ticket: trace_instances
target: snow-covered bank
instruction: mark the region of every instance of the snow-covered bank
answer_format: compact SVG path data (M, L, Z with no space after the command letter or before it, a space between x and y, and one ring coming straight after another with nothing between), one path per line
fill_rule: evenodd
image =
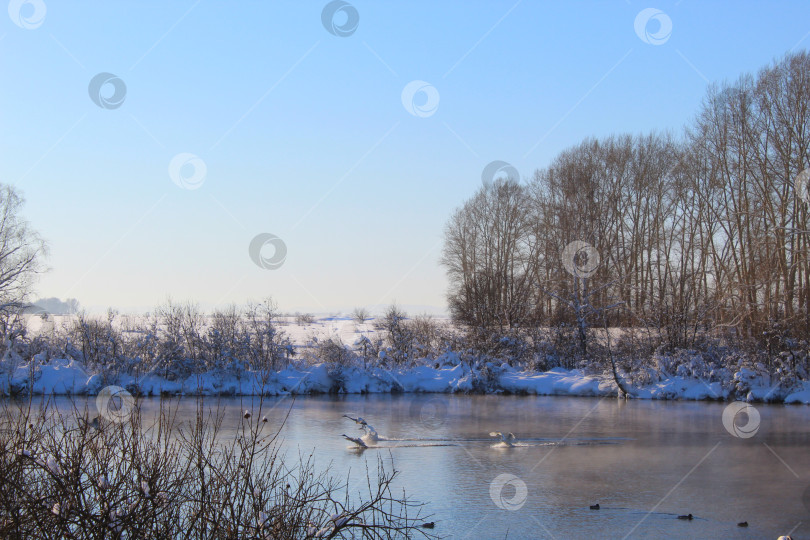
M309 366L289 367L278 372L264 373L252 371L211 371L179 380L169 380L154 373L140 377L124 374L110 380L88 372L82 363L65 359L54 359L44 364L35 362L18 365L11 373L3 373L0 382L0 393L8 395L32 390L36 394L69 395L95 395L105 386L115 384L142 395L300 395L330 393L504 393L534 395L585 396L607 397L617 395L617 386L611 376L606 374L587 374L581 370L556 368L545 372L522 371L505 364L486 363L479 370L461 362L388 369L377 367L337 366L324 363ZM724 387L720 383L676 376L633 389L633 397L642 399L729 400L761 401L810 404L810 383L805 382L799 389L786 390L768 385L764 377L753 377L749 371L734 377L734 384ZM747 392L740 393L738 381L745 379Z

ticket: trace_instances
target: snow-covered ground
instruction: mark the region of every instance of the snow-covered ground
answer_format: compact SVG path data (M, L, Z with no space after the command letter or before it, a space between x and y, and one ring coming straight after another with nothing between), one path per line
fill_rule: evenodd
M415 360L411 366L386 369L377 366L343 365L298 362L278 372L259 372L243 370L236 373L213 371L172 381L154 374L138 377L126 374L119 375L116 380L104 380L101 375L90 373L82 363L71 359L53 358L44 363L40 359L17 365L0 376L0 392L6 393L13 388L31 388L37 394L96 394L105 386L113 384L147 395L253 395L260 394L273 395L325 393L371 393L404 392L460 393L480 391L535 395L592 396L617 396L617 386L610 374L588 374L582 371L557 368L544 372L524 371L502 363L485 363L474 368L451 352L432 360ZM746 394L732 393L733 386L681 376L670 376L644 386L633 388L633 397L643 399L719 400L736 399L810 404L810 383L805 382L801 388L788 392L772 386L766 378L742 368L733 379L745 379ZM359 325L348 317L328 317L300 326L291 319L283 321L281 327L299 350L304 351L323 339L334 338L351 347L362 335L374 340L378 331L370 321Z
M342 393L431 392L438 393L473 392L476 388L475 381L480 375L464 364L438 367L424 366L391 369L350 367L337 369L322 363L305 368L289 368L269 374L246 371L238 376L211 372L189 377L182 381L170 381L154 375L138 378L125 374L115 381L104 381L101 376L88 374L81 364L72 360L54 359L44 365L36 366L32 374L29 364L19 365L5 385L24 386L33 378L33 391L39 394L96 394L101 388L112 383L150 395L168 394L173 395L254 395L262 393L268 395L303 394L336 392ZM617 388L613 380L605 376L588 375L579 370L556 368L546 372L519 371L504 364L493 368L497 372L492 391L534 395L589 396L616 396ZM673 377L664 381L634 390L636 398L650 399L716 400L730 398L729 393L718 384L680 377ZM776 401L781 397L765 384L754 387L746 398L751 401L771 400ZM784 396L784 403L810 403L810 386L806 382L804 389Z

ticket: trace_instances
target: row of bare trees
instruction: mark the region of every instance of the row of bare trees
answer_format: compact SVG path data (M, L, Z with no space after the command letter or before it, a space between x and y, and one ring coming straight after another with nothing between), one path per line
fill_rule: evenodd
M483 187L449 218L442 261L450 278L449 305L455 319L471 327L500 329L576 321L578 308L587 305L607 323L659 329L671 345L683 345L703 330L726 326L745 338L760 337L776 324L806 332L810 329L810 275L807 177L799 174L810 165L810 54L802 52L787 56L753 76L747 74L735 82L710 89L693 123L679 139L669 134L625 135L588 140L562 153L524 185L507 179ZM574 241L584 248L565 250ZM606 312L597 306L621 306Z

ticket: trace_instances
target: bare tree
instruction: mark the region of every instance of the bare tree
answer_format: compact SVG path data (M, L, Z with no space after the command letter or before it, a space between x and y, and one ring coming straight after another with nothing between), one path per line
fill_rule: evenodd
M42 260L47 250L46 244L21 215L21 211L24 201L12 186L0 184L0 306L19 306L30 294L32 285L38 274L44 271Z
M352 313L352 317L356 324L362 324L370 318L370 313L368 309L364 307L355 307Z
M497 327L501 330L523 324L527 321L532 309L533 285L534 244L530 237L529 207L526 203L528 194L524 186L510 180L498 180L494 184L482 187L474 197L454 213L447 225L442 260L451 283L448 299L451 312L457 320L471 326L483 328Z

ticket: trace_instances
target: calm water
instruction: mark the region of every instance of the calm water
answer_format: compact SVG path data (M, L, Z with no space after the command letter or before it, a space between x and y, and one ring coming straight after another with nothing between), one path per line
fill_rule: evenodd
M349 469L361 480L367 462L373 470L378 455L392 459L401 474L397 484L415 498L428 503L438 533L455 538L771 538L793 531L793 538L810 538L810 511L802 497L810 484L810 407L755 405L761 416L759 431L750 439L735 438L724 429L721 416L726 404L556 397L412 395L334 396L265 400L268 417L280 423L290 406L293 410L282 432L284 448L291 454L314 452L319 466L331 465L335 474L344 478ZM363 452L352 451L340 434L359 434L354 423L340 416L345 413L362 416L389 440ZM241 410L251 407L250 398L221 400L231 426L240 421ZM499 449L487 435L491 430L515 432L520 446ZM181 415L192 417L197 403L191 398L180 402ZM677 514L694 514L693 521L677 520ZM158 400L146 400L144 409L157 408ZM748 529L736 526L742 520L749 523ZM601 510L588 509L597 502Z

